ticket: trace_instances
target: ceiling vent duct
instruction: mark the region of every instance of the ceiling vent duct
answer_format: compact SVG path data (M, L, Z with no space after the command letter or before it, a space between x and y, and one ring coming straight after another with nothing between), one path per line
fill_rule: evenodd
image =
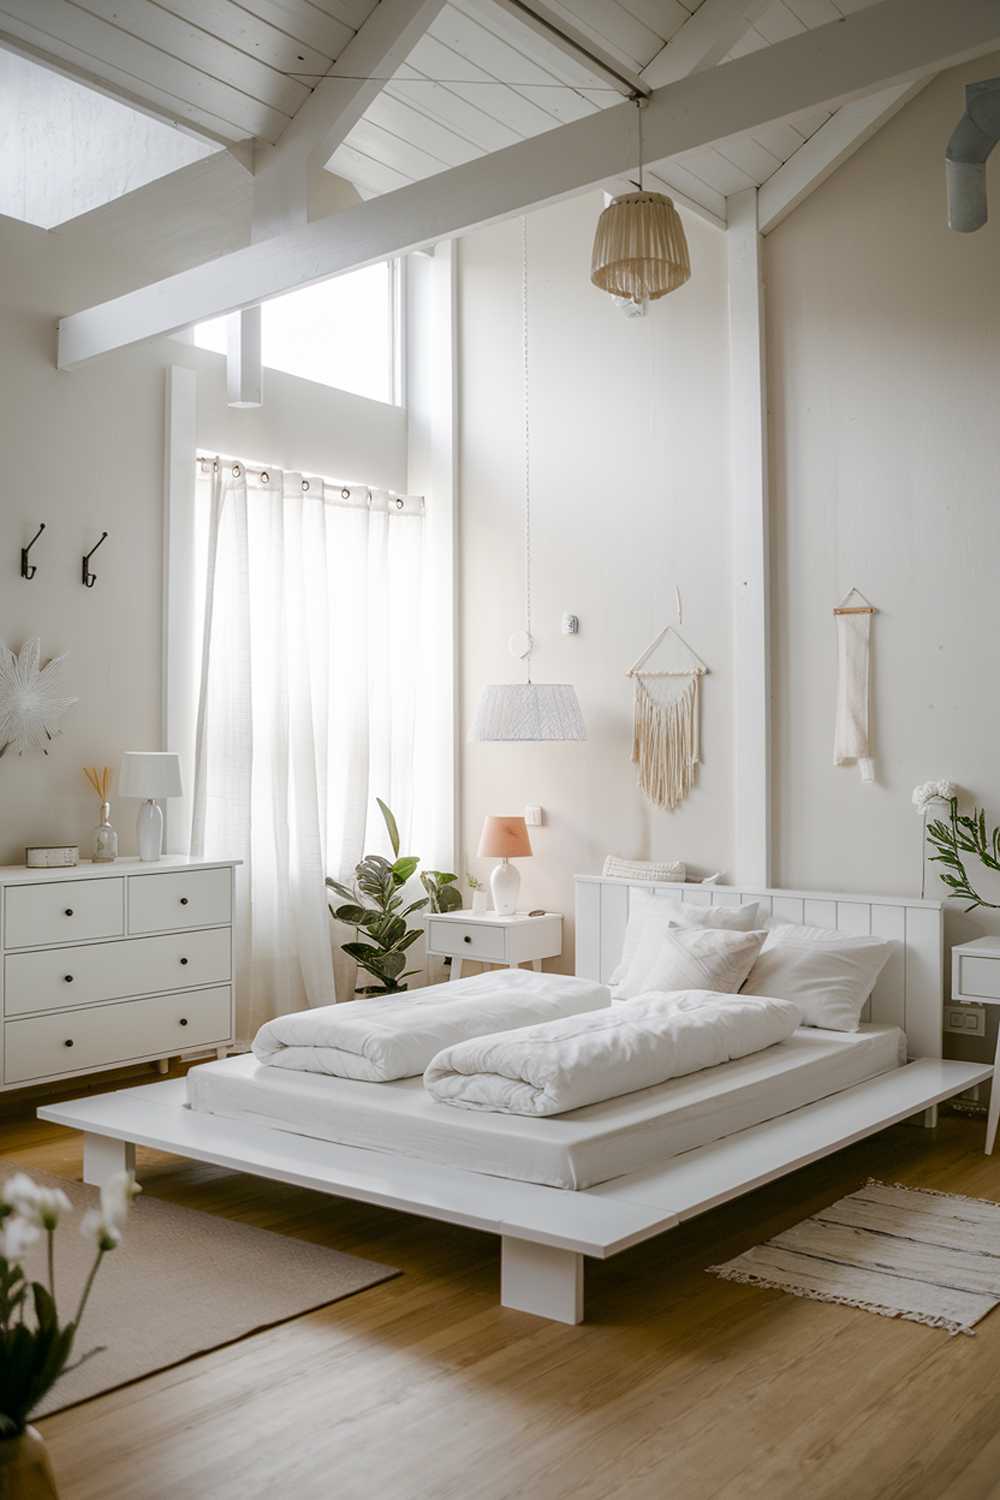
M967 234L981 228L987 221L986 161L1000 137L1000 77L968 85L965 90L966 108L949 141L946 151L946 173L949 228Z

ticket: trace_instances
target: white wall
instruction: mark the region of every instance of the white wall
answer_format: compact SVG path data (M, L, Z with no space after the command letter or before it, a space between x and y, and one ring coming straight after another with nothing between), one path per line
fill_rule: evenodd
M1000 175L991 167L992 221L974 236L955 235L945 228L944 147L962 109L962 84L1000 72L1000 58L987 58L937 79L765 241L771 416L776 881L784 885L898 893L919 892L921 829L909 803L913 786L929 778L951 777L1000 819L1000 719L997 572L1000 544L998 392L1000 388ZM875 786L863 786L856 771L831 765L836 656L832 605L855 584L880 608L873 627ZM967 917L950 911L946 929L953 942L1000 926L1000 912ZM941 893L932 873L927 894Z
M462 865L484 875L491 864L474 858L484 814L521 812L528 801L544 805L547 825L533 832L535 857L521 864L523 904L573 913L573 873L598 871L605 854L686 859L702 870L725 868L731 856L732 750L729 591L728 369L725 239L691 215L685 219L694 273L689 285L650 308L645 319L629 319L589 281L590 252L603 196L590 194L531 215L529 223L535 674L538 681L569 681L576 685L590 736L585 744L463 745ZM483 684L518 679L524 669L507 651L507 637L523 625L521 497L523 462L519 220L467 236L460 246L462 720L466 734ZM703 765L692 797L674 814L653 811L638 791L631 762L631 688L624 671L674 614L674 585L684 595L684 633L714 671L704 688ZM569 609L582 619L578 638L560 635L560 616ZM564 944L564 968L572 963L572 930Z
M68 652L67 690L78 697L48 755L0 759L0 862L21 862L25 843L86 841L96 821L96 804L81 775L84 763L115 765L124 748L157 748L161 733L161 617L164 370L171 363L187 363L199 369L198 442L206 447L400 489L406 484L406 431L403 411L266 371L266 404L259 412L230 410L224 403L223 358L165 339L117 353L70 374L57 372L54 363L55 320L61 314L142 281L146 273L133 236L124 242L99 230L102 214L114 221L121 209L110 206L60 231L50 233L0 218L0 442L4 481L0 515L0 640L13 647L38 634L47 657ZM40 571L31 583L19 577L19 550L43 519L48 527L32 555ZM80 558L106 528L110 535L93 561L99 581L88 591L80 583ZM112 811L125 853L132 848L133 804L117 804ZM202 223L202 244L227 242L233 231L222 210L217 223ZM158 222L159 183L144 190L151 225ZM169 247L153 234L158 273L163 275Z

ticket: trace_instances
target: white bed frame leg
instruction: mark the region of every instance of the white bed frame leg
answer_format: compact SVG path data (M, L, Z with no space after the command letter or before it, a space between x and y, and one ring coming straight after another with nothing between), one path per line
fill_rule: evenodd
M501 1245L501 1302L503 1306L569 1324L578 1324L584 1320L584 1279L583 1256L578 1253L503 1235Z
M135 1145L129 1142L85 1132L83 1143L83 1182L100 1187L117 1174L126 1171L135 1171Z

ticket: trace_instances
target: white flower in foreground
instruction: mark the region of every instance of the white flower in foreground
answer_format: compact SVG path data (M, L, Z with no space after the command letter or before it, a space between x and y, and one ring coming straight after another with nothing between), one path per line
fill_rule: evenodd
M114 1175L101 1189L101 1212L106 1222L119 1231L123 1229L132 1200L143 1190L136 1182L132 1172L123 1172Z
M132 1173L118 1173L101 1187L101 1207L89 1209L84 1215L80 1227L84 1237L94 1240L101 1251L115 1249L120 1242L131 1201L141 1190Z
M29 1248L40 1238L40 1230L33 1224L15 1214L5 1219L0 1227L0 1257L10 1263L21 1262Z
M61 1214L71 1211L72 1206L66 1194L60 1189L47 1188L39 1185L25 1173L16 1173L6 1181L0 1194L3 1203L31 1224L48 1231L56 1229Z
M950 801L956 794L956 787L952 781L944 779L922 783L915 788L912 795L913 806L917 814L922 816L927 810L928 806L935 801Z

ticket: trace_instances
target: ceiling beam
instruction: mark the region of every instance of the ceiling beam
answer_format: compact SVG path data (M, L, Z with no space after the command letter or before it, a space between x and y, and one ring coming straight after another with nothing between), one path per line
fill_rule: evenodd
M258 143L254 157L254 239L264 239L307 223L310 172L322 168L384 87L384 83L406 58L443 7L444 0L381 0L283 131L274 147Z
M642 81L651 88L661 87L720 62L770 4L772 0L705 0L642 71Z
M599 43L576 28L560 13L553 10L542 0L493 0L494 4L576 61L587 66L599 81L609 84L625 97L632 98L647 95L652 88L638 74L630 70L602 48Z
M811 193L832 174L929 82L928 77L916 81L896 84L844 105L777 170L759 190L759 231L765 235L775 228Z
M626 102L247 248L60 320L58 366L68 368L103 353L210 318L596 187L630 169L634 153L634 106ZM738 133L817 104L829 104L895 82L909 81L994 49L1000 42L1000 0L899 0L884 0L871 8L654 91L643 114L649 159L656 161Z

